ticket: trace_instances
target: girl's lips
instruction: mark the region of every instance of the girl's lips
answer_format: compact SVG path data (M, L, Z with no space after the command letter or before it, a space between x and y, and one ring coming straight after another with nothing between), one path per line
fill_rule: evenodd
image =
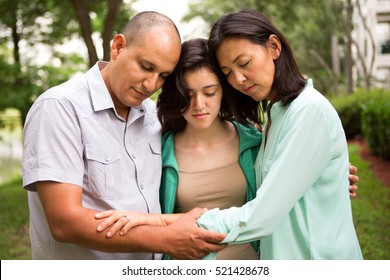
M202 113L204 114L196 114L192 115L196 118L197 118L201 119L206 117L207 115L207 113Z

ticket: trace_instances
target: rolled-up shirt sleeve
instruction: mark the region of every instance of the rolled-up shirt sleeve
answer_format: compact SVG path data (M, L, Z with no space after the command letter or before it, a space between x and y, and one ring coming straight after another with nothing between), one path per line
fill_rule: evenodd
M71 106L64 100L52 98L48 98L36 103L31 109L25 125L23 144L24 145L23 164L23 184L26 189L35 190L34 183L38 181L52 181L63 182L82 186L83 181L84 170L83 157L83 146L81 142L81 134L76 114L72 110Z

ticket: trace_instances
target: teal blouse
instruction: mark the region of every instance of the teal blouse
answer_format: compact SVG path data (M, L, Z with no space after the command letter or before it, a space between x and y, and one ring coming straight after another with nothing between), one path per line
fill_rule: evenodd
M349 162L347 144L342 125L337 113L328 101L312 86L312 81L308 80L306 87L294 101L286 106L276 103L271 107L270 116L272 123L268 135L262 142L255 165L258 188L256 198L239 208L232 208L224 210L212 209L201 216L197 223L204 228L228 234L224 242L243 243L261 238L260 247L261 259L363 259L353 223L348 187Z

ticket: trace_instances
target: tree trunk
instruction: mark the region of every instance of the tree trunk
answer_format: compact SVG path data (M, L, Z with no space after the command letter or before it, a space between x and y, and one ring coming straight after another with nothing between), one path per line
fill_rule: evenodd
M337 77L340 75L340 62L339 53L338 49L339 49L338 41L338 37L335 33L331 38L331 46L332 54L331 52L332 58L332 67L333 71Z
M367 23L367 19L363 14L361 8L361 4L359 0L357 0L356 3L357 9L358 7L358 12L363 24L365 31L368 35L372 51L372 55L370 63L368 66L365 66L366 69L364 78L365 82L365 86L367 90L370 90L371 86L371 81L373 69L374 64L376 56L376 50L374 37L372 32ZM367 62L362 57L362 63L366 64Z
M91 67L95 64L98 60L97 52L92 38L92 29L91 22L89 14L90 10L90 0L71 0L72 3L75 10L76 16L78 20L83 38L87 47L89 59L89 63Z
M336 93L338 93L339 89L338 88L337 74L336 76L335 73L331 68L325 61L318 52L313 49L309 49L309 53L317 60L327 73L332 85L332 90Z
M117 17L118 11L122 3L122 0L110 0L112 1L107 1L108 3L108 11L104 24L104 29L102 33L103 45L103 60L108 61L110 60L111 52L110 44L112 39L113 33L114 28Z
M347 40L346 61L346 77L347 93L352 93L353 91L352 78L353 80L352 73L352 15L353 9L352 5L351 0L347 0L347 8L346 29Z

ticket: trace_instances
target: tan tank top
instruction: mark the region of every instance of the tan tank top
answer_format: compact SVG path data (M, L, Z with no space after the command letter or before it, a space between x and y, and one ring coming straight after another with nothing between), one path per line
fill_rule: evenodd
M196 207L204 207L209 209L216 208L225 209L234 206L241 207L246 201L246 192L247 184L246 179L240 167L238 161L219 168L211 170L206 170L199 172L193 172L179 171L179 179L175 210L176 213L186 212ZM259 259L258 255L250 244L250 243L244 244L230 244L223 250L218 253L217 259L233 259L237 260L252 259Z

